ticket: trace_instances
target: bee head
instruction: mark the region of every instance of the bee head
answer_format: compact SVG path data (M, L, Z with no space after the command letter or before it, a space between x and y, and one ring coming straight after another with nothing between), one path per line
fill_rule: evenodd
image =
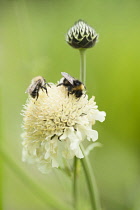
M74 86L79 86L83 83L78 80L74 80L73 82Z

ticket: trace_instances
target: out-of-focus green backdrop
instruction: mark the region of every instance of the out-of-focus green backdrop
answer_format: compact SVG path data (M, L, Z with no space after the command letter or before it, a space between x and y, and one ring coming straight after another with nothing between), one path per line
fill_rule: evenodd
M22 149L20 136L22 132L21 126L22 122L21 109L27 98L25 91L33 77L40 75L44 76L49 82L57 82L61 77L60 72L67 72L75 77L79 78L79 54L78 50L72 49L65 41L65 35L68 29L79 19L85 20L89 25L93 26L99 35L99 41L94 48L87 50L87 91L90 96L95 95L99 110L104 110L107 114L106 121L102 123L97 122L95 126L99 133L99 137L98 141L104 145L100 148L94 149L90 155L90 158L96 178L100 194L103 210L140 210L140 124L140 58L140 1L136 0L114 0L100 1L90 0L73 0L69 1L63 0L30 1L24 0L4 0L0 2L0 116L1 114L0 130L1 134L0 145L13 160L22 168L25 173L41 187L44 191L54 195L59 199L67 203L71 201L71 181L62 173L58 171L45 175L41 174L36 168L21 161L21 153ZM0 209L5 210L38 210L53 209L43 203L11 168L0 158ZM83 174L82 173L79 182L79 207L83 210L91 209L88 205L89 197Z

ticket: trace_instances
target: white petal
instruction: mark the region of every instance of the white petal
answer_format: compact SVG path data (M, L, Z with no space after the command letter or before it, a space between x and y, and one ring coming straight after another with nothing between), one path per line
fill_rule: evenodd
M46 152L44 158L47 159L50 157L50 153L48 152Z
M97 147L101 147L103 145L101 143L97 142L95 143L93 143L88 146L85 151L85 155L88 156L91 151L92 150Z
M88 140L92 139L92 141L96 141L98 138L98 132L96 130L88 129L87 131L86 129L87 138Z
M84 156L80 148L81 147L78 147L75 153L76 157L81 159L81 158L85 157Z
M70 145L70 149L73 150L77 149L78 145L78 143L76 139L75 141L73 141Z
M106 113L103 111L97 111L95 115L95 120L97 120L101 122L103 122L105 119Z
M56 159L54 157L52 160L52 167L54 167L58 168L59 166L59 165Z

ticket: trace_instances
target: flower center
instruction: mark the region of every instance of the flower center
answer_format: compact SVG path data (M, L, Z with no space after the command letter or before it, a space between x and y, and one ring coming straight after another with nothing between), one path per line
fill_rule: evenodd
M51 88L47 86L48 93L47 95L45 91L40 90L39 92L39 96L37 100L30 97L29 102L26 106L26 110L24 112L24 121L27 121L24 124L25 130L26 128L27 133L34 133L37 137L41 135L43 139L44 138L46 134L46 132L50 134L55 132L57 134L62 133L65 128L67 127L71 127L75 125L76 125L77 121L81 116L85 115L84 110L85 105L88 103L87 96L86 98L84 94L81 98L76 99L75 95L71 95L71 93L68 97L68 92L66 88L62 86L57 87L56 85L51 85Z

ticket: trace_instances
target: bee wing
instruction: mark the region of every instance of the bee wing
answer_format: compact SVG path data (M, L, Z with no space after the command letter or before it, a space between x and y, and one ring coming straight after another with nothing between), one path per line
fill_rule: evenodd
M65 72L61 72L62 76L65 78L73 85L73 80L74 82L75 78L71 76L67 73Z
M31 85L26 89L25 93L29 93L29 90Z
M32 84L32 82L27 89L25 93L29 93L30 94L34 91L36 87L38 82L37 81Z

